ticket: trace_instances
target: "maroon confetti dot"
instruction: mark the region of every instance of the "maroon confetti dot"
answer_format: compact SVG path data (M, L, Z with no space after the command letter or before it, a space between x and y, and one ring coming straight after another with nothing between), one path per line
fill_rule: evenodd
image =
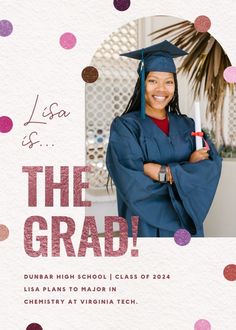
M0 131L1 133L5 133L9 132L12 128L13 127L13 123L11 119L12 118L10 118L6 116L2 116L1 118L0 116Z
M236 279L236 265L234 264L231 264L227 265L224 269L223 274L225 278L229 281L235 281Z
M236 67L232 66L227 67L224 71L223 76L226 82L231 83L236 83Z
M43 328L41 327L42 326L36 323L32 323L28 325L26 329L27 330L43 330Z
M9 36L11 34L13 30L13 26L11 22L7 20L1 20L0 23L0 36L5 37Z
M75 36L73 36L75 35L69 32L67 32L62 35L61 34L60 41L60 45L65 49L70 49L74 47L77 41Z
M211 23L210 19L206 16L202 15L203 16L199 16L195 19L194 23L195 29L199 32L206 32L210 29L211 25Z
M99 73L98 75L98 71L95 67L91 66L87 66L89 67L84 68L82 72L82 78L85 82L89 83L93 83L98 79Z
M130 0L114 0L113 3L115 8L120 11L124 11L128 9L130 6Z
M211 330L211 324L209 323L210 322L204 319L201 319L197 321L194 326L194 330Z
M181 246L185 246L186 245L190 242L191 238L191 236L189 232L187 230L183 229L180 229L176 231L174 235L174 239L176 243L177 244Z

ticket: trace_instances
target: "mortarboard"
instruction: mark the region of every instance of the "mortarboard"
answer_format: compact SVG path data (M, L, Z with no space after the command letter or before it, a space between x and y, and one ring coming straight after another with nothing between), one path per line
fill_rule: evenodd
M166 40L162 42L145 48L134 51L127 53L120 54L121 56L125 56L134 59L140 60L138 71L141 81L141 118L145 119L145 72L155 71L160 72L169 72L176 73L176 67L174 63L173 58L186 55L188 53L181 49Z

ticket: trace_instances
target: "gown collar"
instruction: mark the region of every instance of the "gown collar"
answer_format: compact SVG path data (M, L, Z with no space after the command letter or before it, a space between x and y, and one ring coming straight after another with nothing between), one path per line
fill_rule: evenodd
M152 119L148 116L143 120L144 119L140 119L140 123L141 123L143 129L144 129L147 136L152 137L157 135L158 132L159 134L159 135L167 139L176 134L175 133L177 128L176 125L176 121L175 117L178 116L169 112L167 114L169 122L169 135L167 135L154 123Z

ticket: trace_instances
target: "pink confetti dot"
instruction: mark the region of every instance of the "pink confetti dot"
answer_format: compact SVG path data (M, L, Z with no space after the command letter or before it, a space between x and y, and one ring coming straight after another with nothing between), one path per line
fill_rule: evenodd
M67 32L62 35L61 34L60 41L60 45L65 49L71 49L75 46L77 41L75 36L72 33L68 32Z
M232 66L227 67L224 71L223 76L226 82L231 83L236 83L236 67Z
M236 279L236 265L234 264L231 264L227 265L224 269L223 274L225 278L229 281L235 281Z
M12 128L13 127L13 123L11 119L12 118L10 118L6 116L1 116L0 119L0 131L1 133L5 133L9 132Z
M13 30L13 26L11 22L7 20L1 20L0 23L0 36L5 37L9 36L11 34Z
M0 224L0 241L3 241L7 239L9 235L9 229L4 225Z
M183 229L180 229L176 231L174 235L174 239L176 243L177 244L181 246L185 246L186 245L190 242L191 238L191 236L189 232L187 230Z
M206 32L210 29L211 25L211 21L210 20L207 16L201 15L202 16L198 16L195 20L194 23L195 29L199 32Z
M210 322L204 319L201 319L197 321L194 326L194 330L211 330L211 324L209 323Z
M114 0L113 3L114 7L118 10L120 11L124 11L127 10L130 6L130 0Z

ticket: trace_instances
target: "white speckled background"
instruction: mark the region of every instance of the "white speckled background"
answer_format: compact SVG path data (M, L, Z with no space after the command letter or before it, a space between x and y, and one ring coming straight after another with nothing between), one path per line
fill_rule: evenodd
M41 165L66 166L84 165L85 156L84 125L84 83L81 77L81 70L89 64L93 54L102 41L117 28L131 20L145 16L162 15L170 15L187 19L193 21L199 15L209 16L212 22L211 33L221 44L235 66L236 54L235 39L236 23L235 18L236 4L234 0L217 1L169 0L164 1L144 0L131 0L131 6L126 12L120 12L114 9L112 0L40 0L16 0L8 1L0 0L0 20L7 19L12 22L14 30L10 36L5 38L0 37L0 73L1 79L0 102L0 115L7 115L13 119L14 129L7 134L0 134L1 171L0 176L1 187L0 194L0 223L8 226L11 234L7 240L0 242L0 330L25 330L29 323L40 323L44 330L126 329L191 330L198 319L206 319L212 324L212 330L234 330L236 326L236 281L230 282L223 277L223 270L226 265L236 263L236 238L208 238L192 240L186 247L177 246L172 239L138 239L138 245L140 256L135 258L130 257L130 251L124 257L112 258L94 258L90 253L84 258L31 258L25 254L23 244L23 229L25 218L36 213L46 218L49 224L52 215L70 215L77 223L75 245L77 250L85 211L81 208L60 208L58 204L51 208L44 208L43 203L43 180L39 179L39 205L36 209L27 207L27 175L20 172L23 165ZM54 143L55 147L47 147L28 149L21 147L22 138L32 129L23 125L29 117L37 93L40 97L40 110L56 101L62 108L72 113L66 120L54 120L38 130L43 143ZM49 274L64 273L77 274L81 273L110 274L170 274L170 280L158 280L74 281L43 281L24 281L23 274L44 273ZM75 299L136 299L137 304L130 305L26 305L22 302L27 298L60 299ZM117 286L117 292L95 293L78 293L68 294L23 292L23 286L38 286ZM78 39L75 48L68 50L61 48L58 41L61 34L68 31L74 33Z

